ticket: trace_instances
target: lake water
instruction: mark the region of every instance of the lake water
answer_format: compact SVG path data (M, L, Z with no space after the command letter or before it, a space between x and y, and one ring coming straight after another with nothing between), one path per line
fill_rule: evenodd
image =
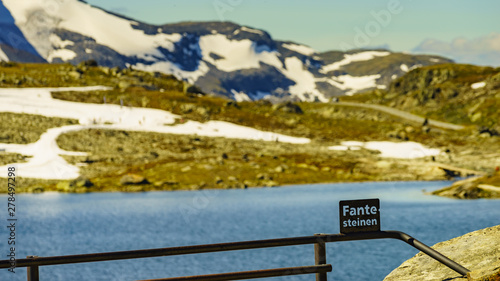
M450 182L389 182L290 186L285 188L183 192L64 194L29 194L17 196L17 212L16 255L20 258L28 255L51 256L153 248L313 235L317 233L339 233L338 202L345 199L380 198L382 230L397 230L405 232L429 245L487 227L500 224L500 200L462 201L424 195L422 190L430 191L450 184ZM295 266L314 265L313 245L181 256L40 267L40 280L135 280ZM400 241L392 239L333 243L327 243L327 262L332 264L334 273L329 273L329 280L381 280L404 261L416 254L417 250ZM26 268L18 268L15 275L4 269L0 270L0 280L26 280ZM8 234L2 226L0 241L1 259L6 259ZM314 280L314 274L270 279L275 280ZM3 207L0 215L6 225L7 196L0 196Z

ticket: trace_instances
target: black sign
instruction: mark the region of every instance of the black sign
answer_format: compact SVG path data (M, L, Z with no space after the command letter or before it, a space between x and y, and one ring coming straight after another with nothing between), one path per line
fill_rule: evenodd
M380 203L379 199L367 199L363 200L359 200L339 201L340 227L340 232L343 233L366 232L380 231Z

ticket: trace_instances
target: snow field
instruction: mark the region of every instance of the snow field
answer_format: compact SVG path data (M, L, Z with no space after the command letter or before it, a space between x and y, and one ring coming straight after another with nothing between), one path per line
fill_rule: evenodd
M86 129L109 129L193 135L267 141L275 141L299 144L310 143L308 138L298 138L259 130L222 121L211 121L204 123L189 121L182 124L173 124L180 116L158 109L123 107L118 105L104 104L92 104L72 102L53 99L50 93L54 91L77 91L106 90L106 87L84 87L76 88L0 89L0 112L35 114L50 117L56 117L78 119L81 124L49 129L37 142L25 145L15 144L0 144L0 151L31 156L26 163L18 163L19 176L29 178L52 179L73 179L79 176L79 168L69 164L59 155L86 155L85 153L64 151L57 146L56 140L61 134ZM0 177L6 177L7 166L1 166L0 171Z
M378 141L366 142L348 141L346 142L342 142L340 146L332 146L328 148L331 150L359 150L362 148L370 150L375 150L381 152L381 157L389 158L408 159L412 159L421 158L429 156L436 156L441 154L441 150L437 149L428 148L419 143L413 142L400 142Z

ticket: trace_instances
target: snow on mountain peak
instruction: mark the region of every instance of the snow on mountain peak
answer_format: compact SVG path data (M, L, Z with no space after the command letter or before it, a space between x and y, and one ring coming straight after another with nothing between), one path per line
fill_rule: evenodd
M256 44L250 40L231 40L227 38L227 36L220 34L214 35L206 35L201 37L199 41L199 45L202 51L203 60L204 60L216 66L220 70L226 71L228 72L240 69L259 68L261 62L281 68L282 64L277 57L277 52L266 50L257 50Z
M376 57L386 56L390 54L390 52L384 51L366 51L362 52L353 54L345 54L343 60L324 66L322 70L323 73L327 73L334 70L337 70L342 66L349 64L353 62L364 61L370 60Z
M147 35L142 30L132 27L137 23L108 13L100 9L83 2L75 0L58 1L28 0L19 1L15 0L3 0L4 4L11 12L16 20L16 22L28 39L42 55L48 56L47 47L43 45L39 38L30 35L34 28L41 29L46 33L54 29L63 29L77 33L95 39L97 43L108 47L115 50L122 55L130 56L134 56L142 54L149 54L153 56L163 58L163 54L156 47L162 47L171 50L174 48L174 43L178 41L182 36L179 34L169 34L159 33L155 35Z
M316 53L317 52L313 49L305 45L302 45L290 43L285 43L281 45L288 49L302 54L308 56L310 56Z
M0 61L9 61L9 59L6 55L2 50L0 47Z

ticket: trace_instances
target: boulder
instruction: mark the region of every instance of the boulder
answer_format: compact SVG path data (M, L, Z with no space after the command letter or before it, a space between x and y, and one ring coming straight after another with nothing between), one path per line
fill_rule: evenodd
M498 247L500 240L500 225L472 232L462 236L436 244L432 248L468 269L472 271L466 277L462 276L449 268L428 256L422 253L417 254L416 256L406 261L387 276L383 281L437 281L452 280L487 281L500 280L500 247Z
M273 110L278 111L278 110L283 112L290 113L299 114L303 114L303 109L302 111L301 107L294 103L290 102L285 102L287 103L277 104L273 106Z
M147 184L149 183L147 179L146 179L142 176L135 174L127 174L123 176L122 176L120 180L120 184L123 185L140 185Z

